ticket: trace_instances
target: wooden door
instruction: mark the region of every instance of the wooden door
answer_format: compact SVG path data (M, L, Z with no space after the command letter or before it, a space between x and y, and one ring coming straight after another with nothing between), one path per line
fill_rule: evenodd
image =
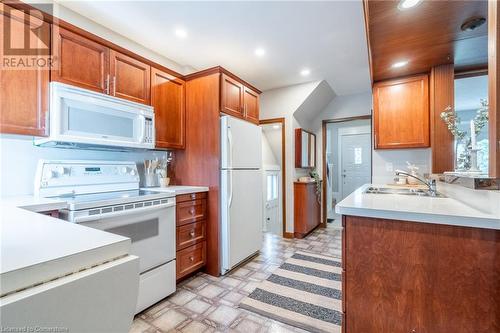
M136 59L113 50L111 50L110 55L111 90L110 94L114 96L130 100L136 102L150 105L150 85L151 81L150 73L151 69L150 65L144 63Z
M73 85L99 92L105 93L109 92L109 49L105 46L72 32L60 27L53 26L52 52L55 57L54 63L55 67L51 70L51 81L56 81Z
M156 142L156 148L162 148L185 149L185 81L175 77L155 68L151 68L151 99L155 112Z
M259 94L252 90L247 87L244 87L244 94L243 101L244 105L245 119L246 119L257 124L259 123Z
M241 118L244 118L243 98L244 92L244 87L241 83L234 79L222 73L221 80L221 111L227 114Z
M41 136L46 135L46 120L48 105L49 67L21 69L19 67L7 69L2 67L0 71L0 132L5 133ZM0 31L5 32L4 27L10 27L11 45L17 47L24 45L24 32L32 30L38 39L34 36L30 37L30 46L40 48L39 57L43 53L41 49L50 47L50 45L44 45L42 41L50 41L50 24L40 22L26 22L24 18L14 14L10 16L9 11L10 7L2 5L0 12ZM0 41L0 51L3 56L4 49L4 37ZM37 23L37 27L30 26ZM6 56L3 60L10 59ZM13 55L13 59L19 58Z
M373 90L375 149L421 148L430 146L429 129L429 100L428 75L419 75L406 78L375 83Z

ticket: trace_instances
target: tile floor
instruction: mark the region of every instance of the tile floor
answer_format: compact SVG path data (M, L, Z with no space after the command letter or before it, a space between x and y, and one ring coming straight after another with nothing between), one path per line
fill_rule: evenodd
M304 239L286 239L270 234L265 234L263 247L259 255L249 262L223 277L215 278L202 272L178 285L176 293L139 314L135 317L130 333L147 332L190 332L198 333L207 332L240 332L244 333L263 332L306 332L297 328L292 327L245 310L238 308L239 301L252 292L261 281L265 279L288 258L297 250L305 250L341 257L341 229L329 224L328 228L316 230Z

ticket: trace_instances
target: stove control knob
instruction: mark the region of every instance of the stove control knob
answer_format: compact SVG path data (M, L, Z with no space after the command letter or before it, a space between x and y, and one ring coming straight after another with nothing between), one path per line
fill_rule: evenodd
M130 175L135 176L136 175L136 171L133 169L130 171Z
M61 166L57 166L55 169L55 172L59 175L63 175L65 172L65 168Z
M124 174L128 173L127 172L127 167L122 167L121 169L121 173Z

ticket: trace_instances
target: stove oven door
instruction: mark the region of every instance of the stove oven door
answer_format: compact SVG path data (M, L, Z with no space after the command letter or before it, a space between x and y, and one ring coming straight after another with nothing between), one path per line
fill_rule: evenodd
M80 222L79 224L124 236L130 238L132 242L131 249L131 254L138 256L140 259L140 272L142 273L152 269L175 259L175 205L168 207L163 207L134 213L132 210L129 214L123 214L118 216L103 218L96 220L84 222Z

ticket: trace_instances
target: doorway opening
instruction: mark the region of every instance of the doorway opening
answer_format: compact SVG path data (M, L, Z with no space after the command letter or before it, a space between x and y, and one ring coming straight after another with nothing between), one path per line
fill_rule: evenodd
M275 118L275 119L260 120L260 125L262 129L262 157L263 179L263 208L264 215L262 228L264 233L268 233L280 236L284 236L286 223L285 186L286 182L285 177L285 118Z
M323 200L323 223L329 223L336 227L341 227L340 216L335 213L335 205L341 201L355 190L364 184L371 183L372 173L372 133L371 116L357 117L323 121L323 145L322 149L323 163L323 191L324 195Z

